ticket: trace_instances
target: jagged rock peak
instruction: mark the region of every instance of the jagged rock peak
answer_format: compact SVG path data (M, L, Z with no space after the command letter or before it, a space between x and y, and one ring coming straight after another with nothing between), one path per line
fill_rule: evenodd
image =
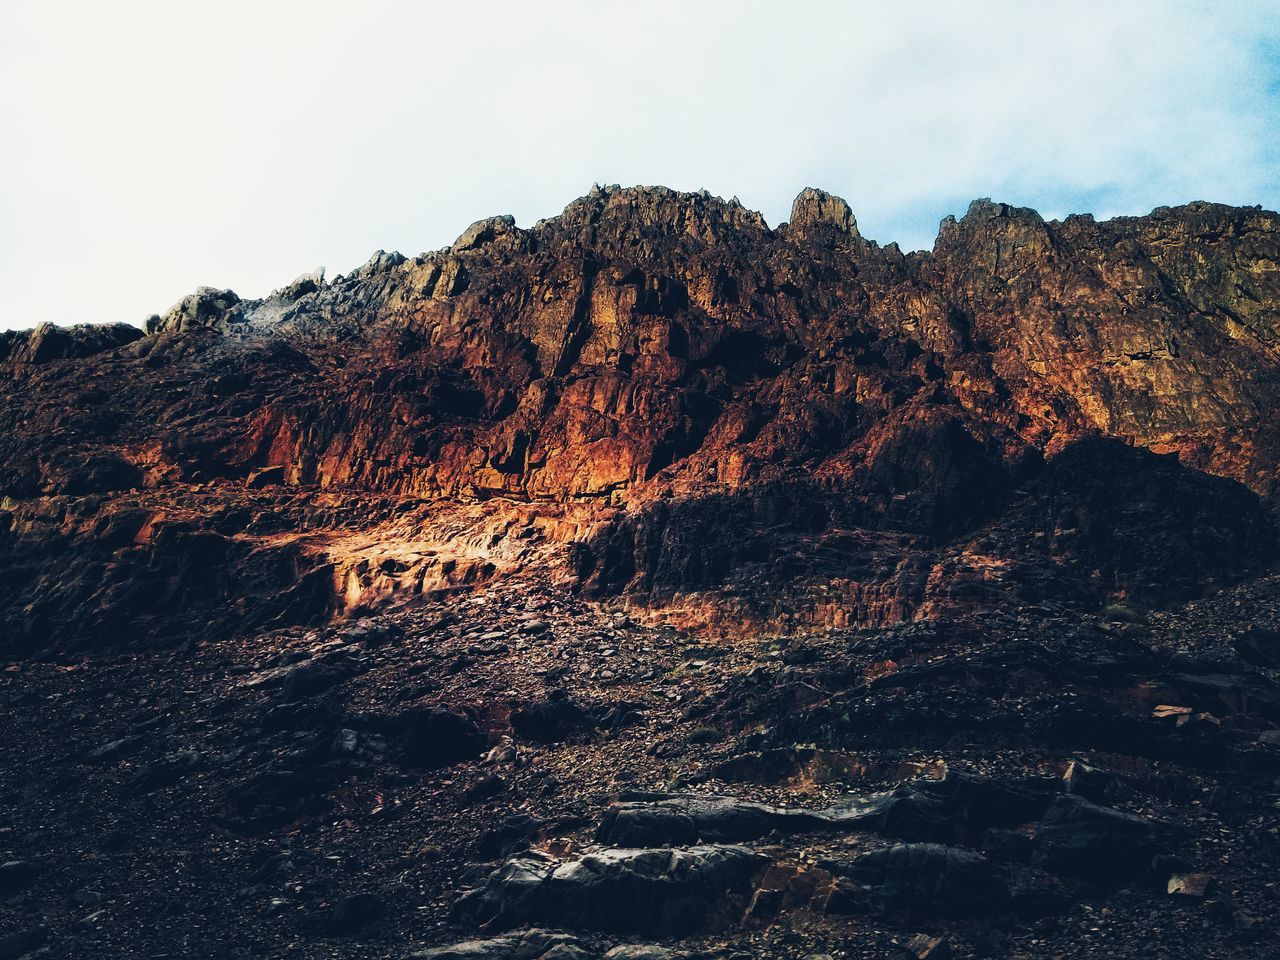
M989 242L994 235L1015 235L1027 238L1038 238L1039 242L1049 243L1050 232L1045 220L1036 210L993 201L989 198L978 198L970 203L966 212L958 221L954 216L947 216L940 222L935 251L942 245L970 243L977 239L981 242Z
M324 285L325 273L325 267L321 266L310 272L302 273L286 286L273 291L272 296L283 300L292 301L321 289Z
M404 255L398 251L386 251L379 249L373 253L365 263L353 271L351 276L357 278L367 278L390 270L404 263L406 259Z
M560 217L539 222L538 228L601 231L618 237L632 233L659 234L688 233L711 243L735 231L758 235L769 231L761 213L744 207L736 198L727 201L705 190L682 192L661 186L642 186L622 187L615 185L597 185L586 195L570 203Z
M244 318L239 296L232 290L202 286L178 302L162 316L152 316L145 322L146 333L181 332L197 329L217 329L225 332L229 325L242 322Z
M35 365L58 359L85 357L133 342L143 336L143 332L133 325L121 323L96 324L90 323L60 327L46 321L29 330L0 332L0 366Z
M516 229L516 221L512 215L499 215L479 220L469 226L452 245L452 251L459 252L476 248L491 242L499 237L512 232Z
M845 200L817 188L807 187L794 200L791 212L790 229L797 235L807 235L816 225L823 224L832 227L839 233L852 238L859 238L860 234L853 212Z
M979 198L971 202L962 220L966 222L976 222L999 219L1007 219L1024 220L1043 223L1043 219L1037 211L1031 208L1019 207L1004 203L995 202L988 198Z

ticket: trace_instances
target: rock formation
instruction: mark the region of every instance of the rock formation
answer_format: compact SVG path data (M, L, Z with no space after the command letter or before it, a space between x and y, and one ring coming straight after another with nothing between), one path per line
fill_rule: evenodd
M4 497L0 569L16 584L2 612L19 647L111 642L113 610L132 618L131 593L172 598L192 631L190 594L205 592L208 607L262 606L204 578L189 592L191 537L239 584L245 564L282 562L313 583L306 604L268 602L269 613L214 614L204 636L279 616L326 616L363 600L347 564L323 543L420 500L465 512L498 498L505 527L536 527L565 548L547 561L568 568L590 594L684 612L688 623L879 623L935 614L966 592L1087 602L1179 600L1257 570L1274 556L1274 534L1261 500L1276 492L1280 223L1275 213L1200 203L1101 223L1086 215L1048 223L1031 210L978 200L961 220L944 220L934 251L908 254L863 239L844 200L807 188L777 230L735 201L656 188L597 188L554 218L520 230L509 216L478 221L450 248L411 259L381 251L348 276L307 275L258 302L204 287L137 331L119 327L42 328L0 339L0 492ZM1167 463L1095 444L1107 467L1080 466L1072 446L1096 437L1178 458ZM1055 477L1067 470L1099 492L1088 510ZM1085 545L1116 522L1133 528L1098 556ZM130 632L136 640L173 632L150 610L156 627ZM414 567L403 589L435 581ZM1145 564L1190 564L1178 575ZM130 587L109 586L123 564Z

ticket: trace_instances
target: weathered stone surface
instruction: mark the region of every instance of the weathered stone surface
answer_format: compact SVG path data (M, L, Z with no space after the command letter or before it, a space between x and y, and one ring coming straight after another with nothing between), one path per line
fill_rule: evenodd
M598 841L620 847L641 847L705 843L733 843L758 839L774 831L785 833L829 829L834 825L833 818L819 811L790 810L723 797L691 795L658 795L619 802L610 806L605 813L597 833Z
M744 842L778 834L866 829L900 839L969 842L980 840L985 830L1021 825L1038 819L1052 802L1056 783L1038 780L1006 784L950 770L944 779L914 781L890 791L844 798L829 807L809 809L784 808L748 802L731 797L694 794L639 794L623 797L606 811L597 832L597 840L617 846L633 847L710 842Z
M447 945L411 951L408 956L414 960L541 960L559 947L577 949L574 938L565 934L536 929L530 929L499 937L467 940Z
M860 237L852 210L844 200L815 188L807 188L798 195L793 203L789 225L792 236L809 237L822 227L827 227L836 234L856 239Z
M753 876L769 862L766 856L741 846L696 846L680 849L663 848L606 850L563 862L528 853L507 861L459 904L460 915L497 929L533 922L569 928L668 936L714 926L726 919L725 908L748 893Z
M892 791L839 803L826 814L835 822L876 831L886 836L909 840L970 843L979 841L987 829L1011 827L1037 819L1052 801L1050 785L1039 781L1007 784L950 771L941 781L919 781L904 785Z

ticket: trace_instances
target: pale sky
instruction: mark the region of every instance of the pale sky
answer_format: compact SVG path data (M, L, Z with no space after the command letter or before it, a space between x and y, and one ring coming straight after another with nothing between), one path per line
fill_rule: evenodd
M1197 199L1280 208L1280 0L1048 2L677 2L388 2L3 0L0 21L0 328L91 321L141 322L202 284L258 297L323 264L331 277L361 264L377 247L413 254L447 245L476 218L510 212L526 227L600 183L659 184L739 198L776 225L801 187L820 186L848 199L866 237L911 248L931 247L939 220L980 195L1038 208L1045 216L1130 214Z

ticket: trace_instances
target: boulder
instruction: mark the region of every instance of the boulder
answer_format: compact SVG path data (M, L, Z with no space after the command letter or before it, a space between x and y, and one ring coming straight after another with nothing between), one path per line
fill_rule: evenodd
M7 896L22 892L32 885L39 875L40 871L37 865L31 861L25 860L12 860L0 864L0 895Z
M328 658L323 660L307 661L288 668L282 678L282 697L285 702L297 701L306 699L324 692L348 679L356 673L356 665L347 658Z
M511 717L511 725L516 736L527 741L539 743L554 743L566 740L590 726L590 717L582 707L562 693L557 691L545 700L527 702L513 710Z
M1241 659L1256 666L1280 668L1280 628L1261 624L1253 624L1234 640L1235 649Z
M1117 777L1110 771L1088 764L1081 760L1075 759L1070 762L1063 776L1063 784L1067 792L1097 803L1103 803L1116 789Z
M829 816L899 839L944 842L967 842L978 840L987 829L1016 826L1037 819L1052 801L1055 784L1048 780L1030 779L1013 782L1000 782L952 770L940 781L912 781L889 792L843 802L827 812Z
M512 215L502 215L483 219L472 224L460 235L451 248L455 253L477 248L491 242L496 238L515 231L516 220Z
M486 743L486 736L474 722L459 712L440 706L417 708L401 713L394 722L398 735L397 757L403 765L425 769L436 769L479 756Z
M1047 871L1104 885L1121 884L1143 875L1149 869L1153 857L1167 849L1173 828L1138 816L1098 805L1077 795L1062 795L1050 806L1036 830L1033 848L1033 861Z
M245 318L240 297L232 291L205 286L185 297L172 307L162 316L149 318L146 324L146 332L153 335L163 333L184 333L200 330L214 330L225 333L234 325L244 322Z

